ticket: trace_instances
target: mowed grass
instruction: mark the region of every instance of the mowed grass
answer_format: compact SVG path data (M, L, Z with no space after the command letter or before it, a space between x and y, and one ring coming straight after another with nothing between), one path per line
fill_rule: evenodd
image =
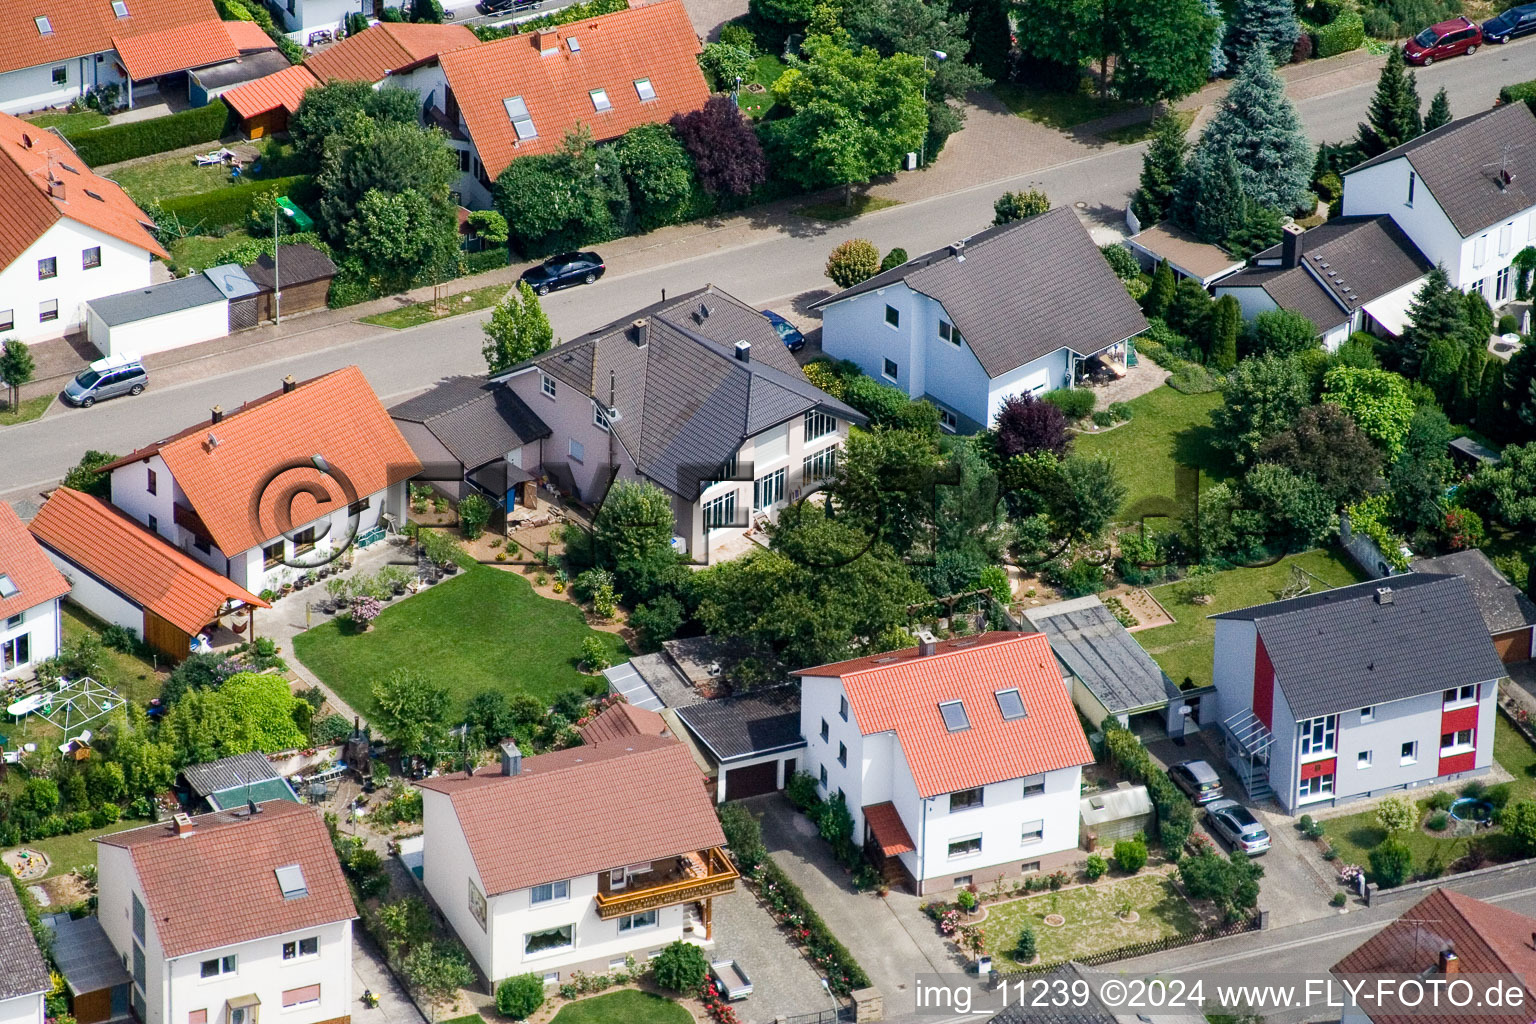
M1259 568L1234 568L1205 578L1214 596L1211 603L1202 605L1191 602L1188 582L1164 584L1149 591L1175 619L1175 623L1138 632L1135 638L1152 656L1177 686L1187 677L1197 686L1211 684L1215 625L1207 616L1276 600L1293 583L1293 565L1322 579L1325 583L1312 582L1313 591L1360 582L1364 578L1340 551L1320 549L1289 556L1275 564Z
M600 638L616 663L631 657L622 640L614 634L591 630L577 606L537 596L528 582L514 572L476 565L418 595L388 605L368 633L357 633L334 619L295 637L294 650L299 659L363 714L374 713L373 683L403 669L449 690L456 717L475 694L491 690L524 691L547 701L562 692L591 684L594 678L578 672L581 641L590 634Z
M488 286L449 296L441 310L435 308L431 302L418 303L360 318L360 322L396 329L403 329L417 326L447 317L480 310L496 305L510 290L506 283Z
M1027 925L1036 933L1038 960L1047 964L1196 931L1200 923L1193 908L1164 875L1145 874L1106 884L1100 884L998 904L991 904L983 926L997 966L1004 970L1022 966L1014 957L1019 936ZM1122 896L1127 896L1139 919L1126 924L1116 915ZM1044 924L1045 916L1057 912L1065 918L1063 926L1053 927Z
M749 79L743 82L738 98L739 108L753 119L761 119L774 107L775 101L771 88L786 69L784 62L776 55L768 54L755 59ZM763 86L765 91L758 93L748 91L747 86L756 83ZM721 83L721 87L728 91L733 83Z
M655 994L634 990L622 990L585 999L565 1005L553 1019L552 1024L693 1024L693 1016L679 1004Z
M1131 109L1135 105L1114 98L1102 99L1094 90L1091 80L1084 76L1076 90L1055 90L1016 83L999 83L993 86L993 93L1016 115L1059 130L1068 129L1089 121Z
M69 835L37 840L13 848L39 851L49 858L50 865L44 879L66 874L78 867L96 864L96 844L92 841L97 837L142 826L147 823L142 821L122 821L99 829L93 829Z
M204 270L217 264L218 256L231 246L249 237L246 231L238 230L222 236L206 235L190 235L173 240L166 245L171 255L171 265L179 273Z
M1223 453L1213 446L1215 430L1211 423L1211 412L1222 403L1219 391L1189 396L1164 385L1129 402L1133 415L1129 423L1101 434L1080 433L1074 440L1074 451L1084 455L1104 455L1114 464L1118 477L1129 492L1119 519L1130 522L1147 513L1172 514L1183 496L1178 487L1177 466L1198 468L1204 476L1203 484L1225 479L1229 469Z
M12 410L7 399L0 397L0 426L9 426L31 421L42 416L57 395L51 394L23 400ZM0 389L2 395L4 389Z
M851 203L838 200L824 203L810 204L797 208L794 212L798 215L816 220L834 222L851 219L867 213L899 205L900 201L872 195L864 194L853 196Z
M109 121L107 116L92 110L84 110L75 113L63 112L46 113L25 118L28 122L43 128L55 128L66 137L73 137L107 125Z
M283 143L268 143L257 160L242 166L240 178L232 178L230 166L222 165L198 166L192 154L145 160L118 165L107 175L138 200L158 200L250 185L255 182L303 172L307 169L294 163L291 147ZM210 143L204 153L219 149L218 143ZM252 173L256 162L261 164L261 171Z

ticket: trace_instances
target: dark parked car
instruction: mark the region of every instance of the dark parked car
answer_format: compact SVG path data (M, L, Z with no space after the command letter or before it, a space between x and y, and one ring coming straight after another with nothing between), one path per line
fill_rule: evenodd
M1175 764L1168 769L1169 778L1197 805L1203 805L1222 798L1223 794L1222 784L1215 770L1205 760L1190 760Z
M771 324L790 352L797 352L805 347L805 339L801 331L786 319L770 310L763 310L762 314Z
M1459 55L1475 53L1482 40L1482 34L1478 26L1464 15L1437 24L1425 29L1406 43L1404 49L1405 59L1411 64L1429 66L1436 61Z
M602 258L594 251L559 254L548 258L543 264L525 271L521 277L538 295L546 295L549 291L577 284L591 284L604 274L606 268Z
M1536 32L1536 2L1511 8L1484 22L1481 27L1482 38L1487 42L1501 44L1518 37Z
M1261 855L1270 849L1271 839L1267 831L1249 810L1234 800L1226 799L1216 801L1206 806L1207 822L1210 828L1236 850L1240 850L1250 857Z
M536 9L542 6L543 0L483 0L477 6L480 11L485 14L492 14L508 12L515 13L523 11Z

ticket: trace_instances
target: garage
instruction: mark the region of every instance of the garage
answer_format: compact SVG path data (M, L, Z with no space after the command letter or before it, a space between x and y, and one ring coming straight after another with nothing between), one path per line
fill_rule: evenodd
M110 356L128 352L141 356L223 337L229 333L228 301L218 286L202 273L148 287L93 299L86 303L88 340L103 354Z
M1528 627L1517 630L1495 635L1492 639L1501 661L1506 664L1520 663L1530 659L1532 655L1531 631Z
M725 797L726 801L742 799L774 792L777 788L778 763L774 761L765 761L760 763L744 767L727 770L725 774Z

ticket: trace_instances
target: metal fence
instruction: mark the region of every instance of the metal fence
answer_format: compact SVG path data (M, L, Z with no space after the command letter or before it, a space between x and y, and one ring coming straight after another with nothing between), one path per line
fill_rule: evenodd
M776 1020L782 1024L839 1024L839 1022L851 1022L856 1020L856 1008L851 1006L847 1006L836 1009L828 1009L812 1013L788 1016Z

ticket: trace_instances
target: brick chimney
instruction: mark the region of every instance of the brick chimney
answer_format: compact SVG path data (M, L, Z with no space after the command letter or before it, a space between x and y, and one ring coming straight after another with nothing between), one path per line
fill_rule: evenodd
M1455 975L1459 973L1459 960L1453 950L1448 948L1442 951L1439 956L1439 963L1440 973L1444 975Z
M1300 265L1303 254L1303 241L1304 229L1295 223L1284 225L1282 232L1282 266L1286 268L1293 268Z
M196 827L190 816L183 812L174 815L172 819L174 834L180 837L185 837L193 833Z

